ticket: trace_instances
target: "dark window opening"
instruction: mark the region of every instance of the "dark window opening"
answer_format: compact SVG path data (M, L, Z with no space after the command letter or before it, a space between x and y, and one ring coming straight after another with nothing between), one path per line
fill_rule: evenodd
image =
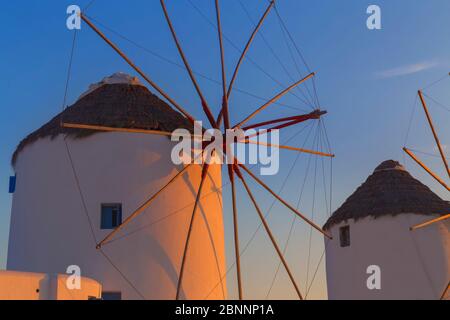
M122 300L122 297L121 292L103 292L102 295L102 300L111 300L109 301L118 300Z
M350 245L350 226L345 226L340 228L340 246L343 247L349 247Z
M9 180L9 193L12 194L15 192L16 186L16 176L11 176Z
M120 204L102 204L101 211L101 229L107 230L108 229L114 229L122 224L122 205Z

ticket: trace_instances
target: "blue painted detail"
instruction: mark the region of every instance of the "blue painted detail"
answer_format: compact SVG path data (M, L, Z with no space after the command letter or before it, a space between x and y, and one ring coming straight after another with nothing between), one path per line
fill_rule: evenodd
M114 229L120 225L122 224L122 205L120 204L102 204L101 211L101 229L104 230L109 230Z
M16 176L11 176L9 182L9 193L12 194L15 192L16 188Z

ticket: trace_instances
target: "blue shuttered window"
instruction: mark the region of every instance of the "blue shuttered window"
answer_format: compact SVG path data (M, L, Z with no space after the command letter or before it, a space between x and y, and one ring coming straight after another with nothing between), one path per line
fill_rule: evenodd
M114 229L122 224L122 205L120 204L102 204L101 209L101 229L105 230L109 230Z

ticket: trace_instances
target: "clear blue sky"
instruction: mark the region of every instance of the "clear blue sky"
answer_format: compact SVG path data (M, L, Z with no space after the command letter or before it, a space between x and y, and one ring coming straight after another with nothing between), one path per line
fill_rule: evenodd
M353 192L381 161L388 159L404 160L402 150L417 89L427 85L450 71L450 4L448 0L414 1L350 0L344 1L326 0L314 1L278 0L278 8L313 71L317 72L317 85L322 108L330 111L325 120L335 154L333 209ZM2 48L0 52L1 75L0 79L2 118L0 128L0 220L0 269L6 263L11 197L8 193L8 177L13 174L10 160L15 147L23 137L43 124L60 111L72 34L65 26L66 8L72 1L45 1L3 2L0 17ZM164 20L158 1L112 1L98 0L87 10L88 14L129 38L173 61L180 61ZM194 69L214 79L221 78L215 30L210 27L186 0L168 0L167 4L189 59ZM79 36L68 103L72 103L90 84L117 71L134 72L84 24ZM201 112L197 97L184 71L158 59L107 32L144 70L194 115L200 118ZM254 297L264 298L270 282L260 280L273 277L276 260L263 234L259 233L243 263L248 275L246 284ZM222 1L225 34L242 49L251 30L251 24L237 0ZM264 97L272 97L280 88L246 61L235 86ZM287 254L300 280L304 283L309 229L299 222ZM248 54L270 74L287 84L291 82L259 36ZM261 31L295 76L294 69L274 12ZM432 137L424 122L423 112L418 108L409 137L409 145L427 152L435 152ZM233 123L261 104L257 100L236 92L231 102ZM282 192L289 201L296 202L301 177L307 166L307 157L303 157L298 164L298 170ZM276 218L270 219L282 244L286 239L291 217L289 213L275 205ZM450 144L449 113L430 103L444 144ZM366 27L366 8L372 3L382 8L382 31L369 31ZM255 229L256 217L247 203L242 203L243 241L248 240ZM283 153L281 174L268 180L276 191L280 187L295 156L291 153ZM430 95L450 105L450 83L447 79L429 90ZM220 87L205 80L199 79L212 106L220 104ZM279 285L275 285L272 297L293 297L283 272L280 272ZM246 0L245 4L256 21L266 6L266 1ZM407 162L410 171L444 197L443 191L411 163ZM325 283L322 269L311 292L312 297L325 297ZM314 269L322 252L322 241L319 235L314 241L311 265ZM192 0L213 21L213 1ZM226 42L227 61L229 73L239 54ZM311 193L305 193L301 208L311 216ZM295 110L277 107L266 115L293 115ZM320 224L326 220L323 200L314 219ZM286 97L282 102L304 108L294 97ZM436 158L427 157L432 167L441 173ZM304 135L290 143L299 147L305 139ZM229 209L225 207L227 230L230 230ZM271 204L265 196L261 201L265 209ZM228 250L229 263L233 263L232 250ZM81 8L90 1L79 0ZM265 266L255 270L255 264Z

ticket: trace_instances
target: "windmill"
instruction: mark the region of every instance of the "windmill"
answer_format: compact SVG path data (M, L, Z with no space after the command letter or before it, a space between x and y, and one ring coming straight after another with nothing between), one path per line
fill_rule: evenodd
M274 0L270 1L262 16L254 28L241 54L230 81L227 80L220 5L218 0L214 1L216 17L217 34L220 47L221 83L223 102L217 115L213 114L211 106L208 102L197 80L197 75L191 67L182 47L164 0L160 2L167 24L189 77L200 100L200 105L211 127L217 129L230 130L245 130L263 128L266 134L313 120L319 120L327 112L320 109L317 102L317 108L309 113L280 118L257 123L249 124L251 120L274 104L278 103L280 99L311 79L315 88L314 78L315 73L311 72L292 83L236 124L230 124L230 111L232 107L229 103L240 69L255 38L266 19L273 10L280 19ZM264 189L277 201L315 230L326 237L331 238L329 234L305 215L278 194L244 164L235 159L232 164L227 164L228 177L231 188L231 197L233 216L233 229L237 277L238 299L244 299L240 258L240 250L236 185L238 180L242 184L249 199L260 219L263 228L266 232L282 265L287 273L290 281L299 299L304 298L280 247L262 211L261 207L247 181L247 176ZM132 68L144 79L146 83L168 102L167 109L175 108L193 127L197 126L196 119L137 65L130 59L128 55L105 35L88 15L81 13L82 20ZM199 213L200 200L203 195L208 174L212 168L207 164L202 164L200 174L198 188L195 192L196 198L190 218L181 256L181 265L178 274L175 299L182 299L183 285L186 274L186 265L192 240L193 228L198 217ZM150 195L148 199L136 209L118 226L96 244L96 249L102 253L102 249L112 242L117 234L131 224L166 193L193 165L189 164L178 172L156 192ZM123 126L106 126L101 123L96 124L80 122L67 122L62 119L60 125L64 129L100 132L124 133L131 134L145 134L149 136L171 136L172 132L161 130L153 130L139 129ZM334 154L284 145L278 145L266 144L266 146L288 150L322 157L333 158ZM260 142L252 140L253 136L249 136L235 142L243 144L260 144ZM281 24L286 35L292 42L293 39L281 19ZM222 153L227 154L229 146L225 145ZM318 100L316 95L312 100ZM202 132L207 129L202 127ZM76 170L72 164L76 176ZM70 78L70 67L68 78Z
M429 110L423 90L419 90L418 95L420 102L425 114L427 121L432 133L437 148L439 152L439 156L442 161L445 171L450 179L450 171L448 161L444 151L444 149L440 141L439 136L433 122L433 119ZM419 158L415 151L405 146L403 149L406 154L437 182L448 191L450 191L450 187L445 181L445 179L441 177L436 173ZM413 231L430 226L439 222L445 221L450 218L450 214L446 214L417 225L411 226L411 231ZM449 291L450 285L450 280L445 287L441 295L441 299L445 299ZM450 75L450 73L432 84L432 86L446 78ZM436 102L438 102L431 97L427 97Z

